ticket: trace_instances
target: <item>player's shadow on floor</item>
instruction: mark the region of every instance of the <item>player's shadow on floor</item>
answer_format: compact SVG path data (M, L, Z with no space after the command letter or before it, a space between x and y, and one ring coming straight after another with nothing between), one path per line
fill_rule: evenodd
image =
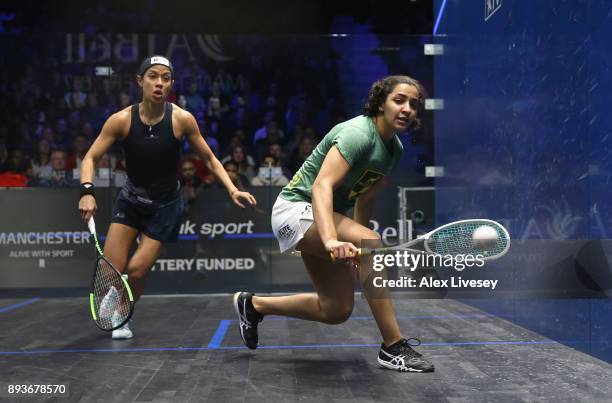
M298 352L289 356L267 355L242 354L232 357L229 361L248 361L260 368L264 368L268 366L276 368L285 367L289 369L322 377L338 376L338 374L344 374L352 372L357 372L362 373L366 371L370 372L378 369L379 365L376 362L376 352L368 353L368 357L364 357L357 355L352 358L316 358L298 357Z

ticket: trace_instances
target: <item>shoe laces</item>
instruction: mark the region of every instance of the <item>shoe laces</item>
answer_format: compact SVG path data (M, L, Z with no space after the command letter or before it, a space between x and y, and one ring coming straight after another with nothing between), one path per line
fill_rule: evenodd
M420 339L416 338L409 338L403 340L399 347L399 353L404 356L409 358L412 357L419 358L423 356L412 348L420 345L421 343Z

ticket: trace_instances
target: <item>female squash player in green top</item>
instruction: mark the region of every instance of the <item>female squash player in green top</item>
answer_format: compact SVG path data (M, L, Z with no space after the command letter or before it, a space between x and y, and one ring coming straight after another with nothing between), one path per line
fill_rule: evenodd
M380 181L399 161L404 148L396 134L420 127L418 113L425 97L425 90L418 81L407 76L388 76L372 84L362 115L339 124L328 133L281 192L272 210L272 227L282 252L292 249L299 250L317 293L274 297L261 297L244 291L234 294L234 305L239 317L241 337L248 348L255 349L258 344L257 326L265 315L282 315L331 324L340 324L350 317L354 303L354 287L352 265L333 264L330 253L337 259L350 259L355 257L362 240L375 240L369 247L381 247L380 235L367 227ZM375 299L366 297L383 339L377 362L384 367L401 371L431 372L435 367L420 354L413 350L408 340L402 337L390 298ZM354 210L352 218L345 214L352 206Z

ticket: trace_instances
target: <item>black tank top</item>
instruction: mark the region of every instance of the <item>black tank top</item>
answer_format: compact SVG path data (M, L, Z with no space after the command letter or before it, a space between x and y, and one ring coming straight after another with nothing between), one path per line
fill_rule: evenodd
M172 125L172 104L167 102L165 106L165 113L163 119L154 126L144 125L139 116L139 104L132 105L131 114L131 123L128 136L122 141L125 153L127 173L129 181L134 186L143 189L150 199L158 201L168 200L177 197L179 187L177 177L177 168L179 160L181 144L174 136Z

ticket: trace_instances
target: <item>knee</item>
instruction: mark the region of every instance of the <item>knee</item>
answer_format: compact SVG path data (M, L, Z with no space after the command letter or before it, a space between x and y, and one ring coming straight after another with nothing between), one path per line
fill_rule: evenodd
M362 240L361 239L362 246L361 244L362 247L373 248L379 248L383 246L382 240L380 235L378 232L368 229L368 231L364 233Z
M324 311L324 315L323 322L327 324L340 324L346 322L350 317L352 313L353 309L353 303L347 303L345 304L339 305L329 308Z
M130 261L128 264L127 271L130 279L137 280L143 279L146 275L150 268L141 263L136 261L137 262Z

